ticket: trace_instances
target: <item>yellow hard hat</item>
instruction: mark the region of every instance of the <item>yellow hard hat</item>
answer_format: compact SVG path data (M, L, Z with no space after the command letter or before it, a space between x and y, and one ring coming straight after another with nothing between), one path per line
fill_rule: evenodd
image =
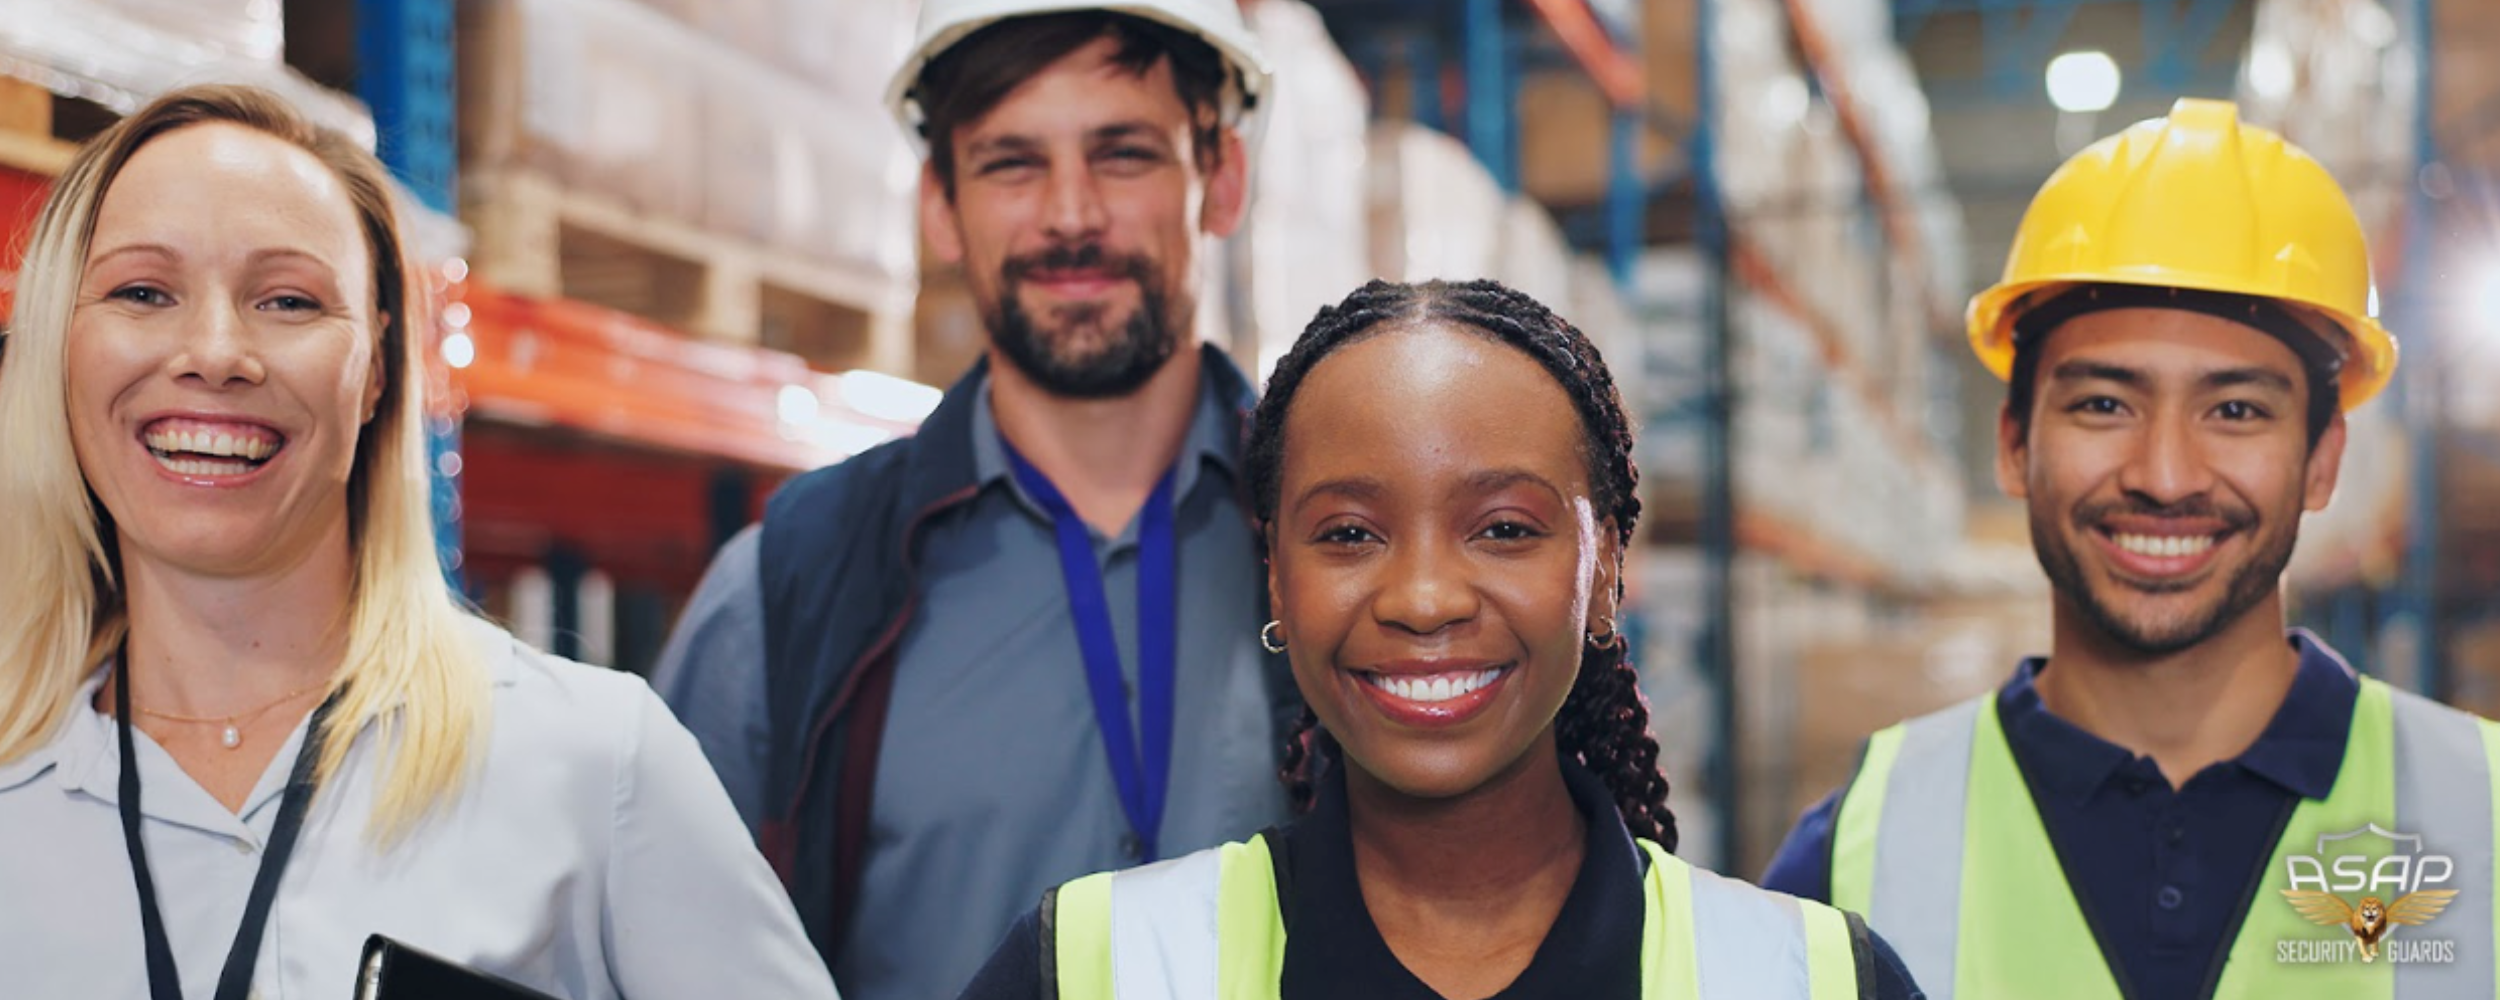
M2228 293L2273 299L2298 315L2342 356L2339 405L2347 411L2375 396L2388 382L2397 363L2396 341L2370 314L2371 274L2363 228L2341 188L2322 165L2272 131L2241 123L2230 102L2182 99L2166 118L2145 121L2091 145L2054 172L2031 202L2013 243L2001 282L1972 298L1966 316L1972 348L1998 378L2009 378L2015 353L2015 324L2022 314L2079 284L2103 283Z

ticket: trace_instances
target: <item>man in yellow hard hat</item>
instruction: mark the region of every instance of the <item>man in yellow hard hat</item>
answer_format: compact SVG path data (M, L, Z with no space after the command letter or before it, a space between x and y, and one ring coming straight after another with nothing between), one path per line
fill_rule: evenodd
M721 550L663 655L654 683L695 734L788 885L806 927L850 1000L921 1000L955 996L1014 922L1053 884L1240 839L1288 814L1276 769L1298 701L1284 665L1261 650L1265 581L1237 473L1250 381L1195 328L1215 245L1240 223L1247 203L1250 119L1270 80L1236 0L923 0L916 45L892 80L891 108L927 154L920 194L922 233L938 257L961 268L988 336L987 350L912 436L794 479L774 497L762 521Z
M2500 727L2357 675L2332 648L2285 623L2280 581L2304 514L2329 503L2346 442L2343 413L2383 389L2397 360L2394 340L2367 312L2371 281L2362 230L2344 194L2318 162L2220 102L2188 100L2076 155L2047 181L2022 221L2002 282L1973 299L1969 335L1986 367L2010 383L1998 430L1998 485L2027 504L2034 547L2052 586L2053 645L1993 694L1876 733L1851 784L1808 813L1775 859L1763 884L1863 912L1937 1000L2321 997L2495 997L2494 777Z

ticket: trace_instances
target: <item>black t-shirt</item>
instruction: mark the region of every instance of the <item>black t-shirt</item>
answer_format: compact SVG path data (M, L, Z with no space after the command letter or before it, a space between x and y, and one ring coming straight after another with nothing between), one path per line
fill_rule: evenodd
M1401 965L1370 918L1356 878L1342 774L1333 771L1321 781L1312 812L1289 826L1267 832L1287 940L1279 994L1292 1000L1445 1000ZM1569 761L1562 768L1571 796L1588 823L1584 862L1553 926L1519 978L1488 1000L1571 997L1636 999L1640 994L1640 962L1647 856L1636 845L1601 780ZM1037 912L1022 917L965 991L962 1000L1042 1000L1052 994L1042 977L1042 925ZM1891 947L1870 934L1875 1000L1924 1000Z

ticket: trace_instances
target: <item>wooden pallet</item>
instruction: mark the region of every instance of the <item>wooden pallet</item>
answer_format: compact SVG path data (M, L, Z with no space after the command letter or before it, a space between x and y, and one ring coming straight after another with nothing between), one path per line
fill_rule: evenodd
M53 95L42 86L9 77L0 77L0 166L44 177L53 177L65 169L77 146L53 136Z
M580 191L567 190L551 177L522 169L464 175L462 217L475 234L469 262L474 275L503 289L522 295L571 298L619 309L704 338L789 351L828 371L864 368L904 375L912 374L915 284L857 269L808 260L787 251L706 231L687 222Z

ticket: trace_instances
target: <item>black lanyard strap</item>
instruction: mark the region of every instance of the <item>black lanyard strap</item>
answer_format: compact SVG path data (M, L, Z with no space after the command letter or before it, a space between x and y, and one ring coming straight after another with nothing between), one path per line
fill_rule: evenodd
M335 692L314 710L282 795L277 818L250 891L244 913L217 984L214 1000L245 1000L250 991L256 961L281 877L297 840L312 796L314 767L320 755L326 720L338 697ZM115 696L119 749L119 814L140 903L152 1000L182 1000L180 979L165 929L141 832L141 784L136 763L130 703L130 673L126 648L119 659Z

